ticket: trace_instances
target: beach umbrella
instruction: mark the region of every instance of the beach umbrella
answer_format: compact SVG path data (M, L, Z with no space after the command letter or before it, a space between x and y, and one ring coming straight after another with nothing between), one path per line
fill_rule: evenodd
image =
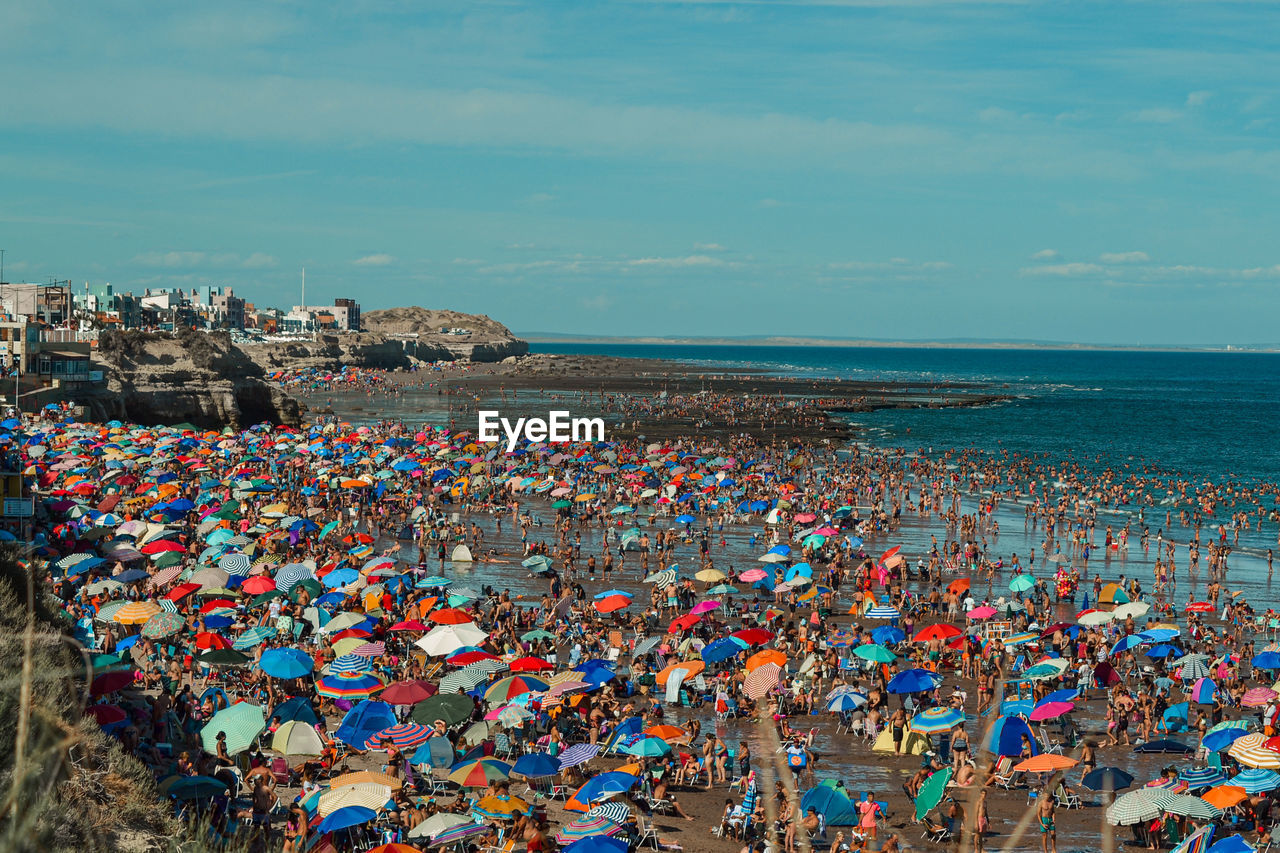
M1243 836L1237 834L1228 836L1210 846L1207 853L1255 853L1256 848L1245 841Z
M1023 592L1035 588L1036 580L1033 576L1026 574L1019 574L1014 577L1009 585L1009 589L1013 592Z
M1248 732L1244 729L1238 728L1229 728L1206 734L1201 743L1202 747L1211 752L1218 752L1228 748L1234 741L1245 736Z
M1153 820L1160 817L1164 811L1164 805L1175 795L1163 789L1155 788L1140 788L1119 796L1106 810L1106 821L1113 826L1124 826Z
M353 673L361 673L370 669L371 665L368 659L359 655L348 653L337 656L327 667L328 674Z
M896 658L894 654L882 645L874 644L864 644L856 647L853 651L854 656L862 659L879 663L892 663Z
M909 669L899 673L890 680L887 686L888 692L902 694L925 692L938 688L943 680L941 675L924 669Z
M955 709L938 706L926 710L914 716L910 722L911 730L924 734L930 734L948 731L956 726L964 723L965 717L963 712Z
M1260 733L1249 733L1233 741L1227 750L1227 754L1243 766L1251 768L1261 768L1271 770L1280 770L1280 754L1266 747L1267 737Z
M1220 768L1209 767L1179 772L1179 780L1187 784L1190 790L1212 787L1221 784L1226 781L1226 776Z
M477 645L487 639L488 634L478 628L472 623L439 625L414 643L430 656L445 656L465 646Z
M159 612L148 619L141 631L142 636L155 639L171 636L184 629L186 622L185 617L177 613Z
M1214 806L1224 810L1238 805L1248 798L1249 793L1242 787L1232 784L1216 786L1203 794L1202 799Z
M447 812L438 812L429 816L413 827L407 834L409 838L424 838L433 839L445 831L458 827L468 827L488 832L488 827L475 824L470 816Z
M895 644L905 639L905 634L902 629L896 626L881 626L872 630L871 634L874 641L878 644L887 646Z
M119 624L136 625L143 625L156 615L163 611L157 603L150 601L135 601L126 603L112 614L111 620Z
M367 823L376 819L377 815L375 809L359 806L347 806L336 810L323 819L316 829L319 834L323 834Z
M671 746L663 739L656 737L641 737L633 743L621 748L620 752L638 757L653 758L670 754L672 750Z
M704 660L710 663L717 663L736 656L748 648L746 643L734 637L724 637L711 642L700 651Z
M226 734L226 748L228 753L233 755L248 749L266 726L264 711L260 706L247 702L241 702L218 711L201 729L201 738L203 750L213 755L217 754L217 736L220 732Z
M1242 698L1241 703L1242 707L1259 707L1265 705L1279 695L1275 690L1265 687L1256 687L1248 690Z
M1134 748L1134 752L1141 753L1153 753L1188 754L1194 751L1190 746L1173 739L1166 738L1150 741L1140 744Z
M1216 683L1209 678L1201 677L1196 680L1192 687L1190 693L1192 700L1200 704L1213 704L1217 691Z
M1102 791L1106 790L1119 791L1128 788L1133 782L1133 776L1120 768L1106 766L1093 769L1084 776L1081 784L1087 789L1095 791Z
M453 694L459 691L467 692L488 681L491 673L495 670L486 665L495 662L483 661L476 664L470 664L457 671L448 674L439 682L440 692L444 694ZM499 665L499 669L503 668Z
M887 605L876 605L868 609L864 615L869 619L897 620L900 616L899 611L894 607Z
M1030 721L1041 721L1055 719L1065 714L1070 713L1075 710L1075 705L1070 702L1042 702L1033 709L1029 715Z
M320 756L324 751L324 744L313 726L303 721L292 720L282 724L272 736L270 750L287 755Z
M181 801L186 801L210 798L227 793L228 785L220 779L208 776L171 776L161 781L158 786L161 793Z
M559 773L561 768L560 761L548 753L538 752L524 754L518 757L511 768L511 773L528 778L542 778L554 776Z
M1068 667L1068 663L1060 657L1039 662L1028 668L1023 674L1023 677L1032 680L1048 680L1060 677Z
M953 769L949 767L934 772L920 785L915 802L915 812L917 820L923 820L924 816L941 802L953 774Z
M622 832L622 827L616 822L602 815L587 814L568 823L556 832L555 841L561 845L568 845L567 849L578 849L575 842L581 839L610 836ZM618 853L625 853L627 847L625 842ZM610 841L616 840L610 837L603 840Z
M598 744L583 743L571 745L558 756L561 769L578 766L589 761L597 755L602 747Z
M232 647L241 650L253 648L271 638L276 636L277 632L274 627L260 626L255 626L243 632L235 641Z
M473 812L484 818L498 820L512 820L518 814L532 815L532 806L524 800L518 797L507 795L492 795L482 798L473 808Z
M427 725L432 725L436 719L442 720L448 725L455 725L469 718L475 707L475 703L468 695L439 693L415 705L411 716L414 721Z
M749 672L744 682L744 690L751 699L759 699L766 695L780 683L784 671L777 663L770 661Z
M385 688L380 695L380 700L392 705L413 705L424 700L437 693L439 688L434 684L421 680L406 680L393 683Z
M644 582L656 585L662 587L668 586L675 583L679 573L673 569L665 569L650 574L644 580Z
M504 703L529 693L541 693L549 689L549 684L544 680L527 675L512 675L493 683L485 692L485 701L494 704Z
M370 750L383 748L383 742L389 740L397 748L403 750L420 745L433 736L435 729L422 725L410 722L396 724L385 728L368 737L364 742L363 747Z
M863 694L851 691L839 693L829 699L826 706L828 710L837 713L851 712L860 708L868 702L868 697Z
M627 792L638 783L639 777L633 774L616 771L611 771L594 776L578 789L565 805L565 809L571 811L587 811L591 804L599 800L606 799L617 794Z
M1013 766L1014 771L1033 773L1044 773L1067 769L1076 766L1077 760L1063 755L1051 753L1043 753L1025 759Z
M1275 670L1280 669L1280 651L1263 651L1253 657L1250 663L1251 667L1255 669Z
M260 668L268 675L276 678L289 679L304 677L310 674L314 669L314 662L311 656L299 649L291 648L275 648L265 650L259 661Z
M354 699L367 698L375 693L383 687L382 681L372 674L341 672L324 676L316 681L316 691L322 696L337 699Z
M1239 773L1230 780L1231 785L1243 788L1249 794L1269 792L1280 787L1280 775L1270 769L1250 768Z
M584 837L563 848L563 853L625 853L629 848L628 843L621 839L601 834Z
M1198 654L1189 654L1179 659L1181 678L1185 681L1206 678L1210 675L1209 665L1210 659L1207 655Z

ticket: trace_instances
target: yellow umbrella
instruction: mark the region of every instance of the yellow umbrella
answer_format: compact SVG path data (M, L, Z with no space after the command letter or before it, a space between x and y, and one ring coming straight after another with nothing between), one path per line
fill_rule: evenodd
M162 608L157 604L151 601L128 602L113 614L112 619L119 624L138 625L143 624L156 614L161 612Z
M714 583L722 581L726 579L727 575L723 572L717 569L703 569L695 574L695 578L700 581L708 583Z

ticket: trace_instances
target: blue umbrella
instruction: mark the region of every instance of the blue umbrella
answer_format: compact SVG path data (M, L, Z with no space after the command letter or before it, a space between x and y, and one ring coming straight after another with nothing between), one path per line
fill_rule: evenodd
M363 672L370 669L372 665L370 660L362 656L353 654L344 654L334 659L329 665L329 673L338 673Z
M689 524L694 523L697 519L693 516L688 514L682 514L674 519L678 523Z
M372 809L360 806L350 806L335 810L318 825L317 831L322 834L355 826L369 822L376 818L376 812Z
M888 625L875 628L871 633L874 640L877 644L888 646L902 641L905 637L905 633L900 627Z
M321 581L324 586L329 589L333 589L347 586L359 578L360 574L356 569L350 568L335 569L324 576Z
M355 705L344 717L336 734L339 739L348 744L363 744L371 736L397 723L393 709L386 703L373 700L364 700Z
M1043 698L1040 702L1036 703L1036 707L1051 702L1067 702L1074 701L1079 695L1079 690L1072 688L1065 688L1054 691Z
M1271 770L1251 768L1243 771L1230 780L1230 784L1241 787L1249 794L1268 792L1280 787L1280 775Z
M537 752L520 755L512 766L512 772L529 778L538 778L554 776L560 772L560 763L558 759L548 753Z
M1262 669L1273 670L1280 669L1280 652L1272 651L1264 651L1254 656L1251 661L1251 666L1256 669ZM1222 842L1218 842L1220 843L1214 847L1220 846Z
M1134 751L1141 753L1160 753L1187 754L1193 752L1192 748L1178 741L1171 739L1162 739L1144 743L1135 747Z
M574 798L578 802L584 805L613 794L622 793L628 791L638 783L639 777L632 774L618 771L610 771L592 777L575 793Z
M1110 654L1113 655L1120 653L1141 645L1144 641L1142 637L1138 635L1127 635L1115 643L1112 648Z
M309 700L305 697L292 697L276 705L270 713L269 718L279 717L282 723L296 720L313 725L319 723L319 718Z
M1256 848L1247 843L1242 836L1237 834L1229 836L1219 841L1208 848L1208 853L1255 853Z
M926 692L937 688L942 683L942 675L923 669L910 669L899 673L890 680L887 686L888 692L900 694Z
M729 637L716 640L704 647L701 652L703 660L709 663L717 663L731 658L742 652L745 647L737 638Z
M1183 650L1175 646L1165 643L1161 643L1147 650L1146 654L1152 658L1171 657L1175 659L1184 655Z
M856 710L867 703L869 697L860 693L849 691L838 694L827 703L827 710L838 713Z
M1107 790L1118 791L1128 788L1133 783L1133 776L1120 768L1112 767L1100 767L1089 772L1082 778L1082 785L1090 790L1099 791Z
M1145 641L1157 643L1164 643L1177 637L1181 634L1178 630L1169 628L1155 628L1141 631L1138 636L1142 637Z
M1237 739L1249 733L1247 729L1237 728L1226 728L1207 734L1202 740L1201 745L1210 752L1219 752L1227 748Z
M277 678L288 679L303 677L311 673L314 668L314 661L310 656L301 650L293 648L276 648L264 650L260 660L260 668L270 676Z
M628 846L627 842L610 836L600 835L595 835L580 839L563 848L564 853L626 853Z
M1216 786L1226 781L1226 776L1221 769L1213 767L1207 767L1179 773L1179 779L1187 784L1190 789L1196 789Z
M410 763L416 766L427 765L437 768L451 767L455 762L455 752L451 741L444 737L437 736L427 739L415 752L410 759Z

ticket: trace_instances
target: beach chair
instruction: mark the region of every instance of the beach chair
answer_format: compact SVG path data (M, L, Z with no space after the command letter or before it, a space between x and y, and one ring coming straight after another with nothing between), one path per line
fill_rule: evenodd
M287 786L291 783L291 771L286 758L282 756L278 756L271 761L270 769L273 777L277 784Z
M570 787L556 784L551 777L529 778L526 791L535 798L542 798L552 800L568 800L571 792Z
M655 851L661 848L658 834L652 823L643 816L637 816L637 839L635 843L635 848L638 849L650 843Z
M939 844L953 839L954 834L950 827L944 824L936 823L926 820L925 825L925 829L922 834L921 839L933 844Z
M1062 743L1051 738L1043 726L1039 726L1037 734L1037 739L1043 752L1053 754L1063 754L1063 747Z
M1082 799L1076 794L1066 791L1065 785L1060 782L1054 791L1053 795L1057 806L1066 809L1083 809Z

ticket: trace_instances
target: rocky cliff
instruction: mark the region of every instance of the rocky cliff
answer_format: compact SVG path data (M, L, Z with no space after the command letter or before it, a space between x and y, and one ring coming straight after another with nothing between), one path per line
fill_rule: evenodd
M69 395L73 401L88 407L93 421L120 419L148 425L188 422L202 427L240 427L262 422L300 424L302 409L298 402L273 384L263 380L263 369L232 343L227 332L186 332L173 335L109 332L101 333L96 360L105 372L105 387Z
M424 361L459 360L490 362L527 354L528 343L514 336L508 328L487 316L412 306L366 312L362 317L362 324L366 331L381 334L401 342L408 356Z

